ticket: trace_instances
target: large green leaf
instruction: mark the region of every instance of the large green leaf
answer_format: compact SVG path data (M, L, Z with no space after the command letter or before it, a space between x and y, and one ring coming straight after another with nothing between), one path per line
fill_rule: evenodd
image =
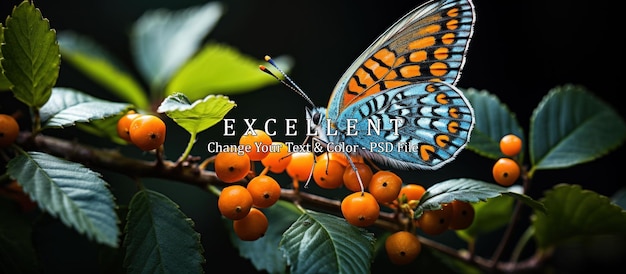
M259 64L264 61L260 60L244 55L233 48L226 45L213 43L205 46L202 50L181 68L174 76L166 88L166 94L172 94L176 92L183 92L192 100L198 99L210 94L233 94L251 91L268 85L278 83L275 78L269 76L259 70ZM291 63L288 58L279 58L275 60L281 67L285 71L289 71L291 67Z
M368 273L373 257L375 240L373 235L366 230L351 225L341 218L332 215L311 211L307 211L285 232L280 243L280 247L287 259L291 273Z
M465 201L472 203L485 200L503 195L508 195L520 200L537 211L545 212L543 205L526 195L511 191L511 189L500 186L493 183L489 183L473 179L461 178L459 179L451 179L435 184L428 188L422 197L418 206L415 210L415 219L419 218L424 211L429 210L435 210L441 208L441 204L445 203L449 203L455 200Z
M2 71L2 63L0 62L0 91L8 90L11 86L11 84ZM4 27L2 23L0 23L0 44L4 43ZM0 60L3 58L2 52L0 46Z
M516 115L510 111L506 105L502 103L496 96L485 91L480 91L470 88L463 91L470 102L474 110L476 121L468 147L468 149L473 151L478 154L493 159L497 159L503 156L500 150L499 145L500 139L507 134L514 134L521 138L525 145L525 141L523 130L516 118Z
M268 229L263 237L254 241L241 241L234 233L232 227L232 220L223 218L229 228L231 241L238 248L239 253L242 257L250 259L257 270L262 271L266 271L269 273L286 273L287 269L287 263L282 251L278 247L283 234L287 230L291 224L297 220L301 213L291 202L279 201L275 205L262 210L268 219L269 223Z
M124 246L126 256L124 260L124 264L129 273L202 273L202 265L205 261L203 255L203 250L200 240L200 235L193 229L194 223L180 210L178 205L162 194L151 190L143 189L135 194L131 200L125 230Z
M195 54L204 38L213 28L224 12L224 7L219 2L209 2L201 6L197 6L177 11L171 11L164 9L151 10L142 15L134 24L131 31L131 45L133 56L138 67L144 78L149 84L153 91L162 91L163 86L170 80L172 74L194 54Z
M573 185L561 184L546 192L545 196L542 200L548 211L549 215L539 214L535 214L532 219L535 232L535 237L540 248L547 248L577 237L610 234L626 235L626 211L620 207L612 203L609 198L592 191L583 189L578 185Z
M90 239L94 239L98 242L114 247L118 246L119 229L117 216L114 210L115 205L113 196L107 187L107 183L100 178L100 174L94 172L80 164L72 162L39 152L29 152L18 155L7 164L7 172L21 184L25 193L29 194L32 200L36 201L40 208L54 216L58 216L65 225L75 228L79 232L87 235Z
M71 126L80 123L89 122L93 120L98 120L117 115L131 107L131 105L124 103L119 103L111 102L99 99L70 88L53 88L52 94L49 101L41 108L40 113L43 127L48 127L50 128Z
M38 266L38 260L36 252L32 242L32 223L27 219L25 215L18 211L18 207L10 201L1 196L0 197L0 226L0 273L40 273Z
M89 38L70 31L64 31L59 33L58 38L63 59L84 73L95 82L106 88L121 99L134 105L138 108L146 110L150 107L147 95L141 85L121 62L101 46Z
M167 97L158 108L156 112L164 113L182 127L192 134L200 132L214 125L223 119L223 118L236 104L227 97L220 95L209 95L201 100L197 100L192 104L184 93L176 93Z
M623 119L612 107L590 93L583 87L572 85L567 85L552 89L535 110L531 118L530 131L530 158L532 165L530 174L539 169L550 169L563 168L590 161L602 156L623 143L626 138L626 124Z
M3 55L2 66L6 78L13 84L12 91L17 99L32 107L40 107L47 101L50 96L52 88L55 84L59 73L60 63L59 47L56 41L56 32L50 28L49 21L43 17L40 11L29 1L22 1L13 11L6 21L6 26L4 30L4 43L0 46Z

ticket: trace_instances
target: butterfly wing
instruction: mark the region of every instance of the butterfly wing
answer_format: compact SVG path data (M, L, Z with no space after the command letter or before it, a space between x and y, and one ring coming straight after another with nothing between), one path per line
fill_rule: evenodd
M357 134L348 134L344 136L344 142L350 144L358 144L363 148L360 153L369 158L397 168L408 169L436 169L450 161L460 152L469 141L470 132L474 125L473 109L467 100L456 87L445 82L422 82L391 89L365 98L358 104L349 105L342 113L337 122L337 126L340 130L348 128L347 119L355 119L354 130ZM377 143L384 145L391 144L392 147L376 147Z
M465 61L465 53L468 47L470 39L473 33L473 24L475 20L473 4L468 0L447 0L443 1L429 1L411 11L399 20L380 36L364 51L346 71L334 89L327 108L327 118L336 119L347 106L354 104L371 95L393 88L425 81L456 84Z

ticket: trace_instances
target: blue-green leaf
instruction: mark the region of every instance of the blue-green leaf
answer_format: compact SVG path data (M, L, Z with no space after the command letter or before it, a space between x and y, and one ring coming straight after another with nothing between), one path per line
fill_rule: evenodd
M158 108L156 112L164 113L182 127L192 134L200 132L214 125L223 119L223 118L236 104L227 97L220 95L209 95L202 99L191 103L184 93L176 93L167 97Z
M626 124L619 114L609 105L599 99L582 87L573 85L566 85L552 89L534 111L531 118L530 131L530 158L532 165L530 172L531 176L537 169L551 169L564 168L596 159L606 154L623 143L626 138Z
M194 223L180 210L178 205L162 194L144 189L135 194L130 203L125 230L126 235L124 241L125 255L124 264L129 273L202 273L202 265L205 261L202 254L203 250L200 240L200 235L193 229Z
M92 80L106 88L119 98L136 106L137 108L146 110L150 107L147 95L141 85L121 62L101 46L89 38L70 31L64 31L59 33L58 38L63 59L81 71Z
M460 179L451 179L435 184L428 188L422 197L418 206L415 210L415 219L419 218L424 211L429 210L435 210L441 208L441 204L445 203L449 203L454 200L458 200L473 203L504 195L508 195L520 200L534 209L545 212L543 205L526 195L514 192L507 188L497 185L493 183L489 183L473 179L462 178Z
M21 184L25 193L29 194L32 200L36 201L40 208L54 216L59 217L64 224L75 229L79 232L98 242L114 247L118 246L119 229L117 216L114 210L115 205L113 196L107 187L107 183L100 178L100 174L94 172L80 164L72 162L39 152L28 152L19 155L11 160L7 165L7 173Z
M39 9L35 8L34 4L29 1L24 1L17 6L6 20L6 25L4 29L4 43L0 46L3 55L2 66L6 77L12 84L12 90L16 98L29 106L39 108L47 101L50 96L52 88L55 84L60 70L60 54L55 31L50 28L49 21L43 17Z
M240 256L249 259L258 271L266 271L269 273L286 273L287 269L287 263L282 251L278 247L283 234L298 218L302 213L291 203L279 200L276 204L268 208L261 209L267 217L270 224L264 236L258 240L252 241L243 241L238 238L233 231L232 224L232 220L222 218L227 224L229 231L231 231L230 236L232 243L238 248Z
M205 36L211 31L224 12L224 7L219 2L209 2L201 6L197 6L177 11L171 11L164 9L151 10L142 15L134 24L131 31L131 45L133 56L140 71L153 90L162 90L163 86L170 80L172 74L180 68L198 49Z
M374 255L374 235L366 230L351 225L342 218L322 213L311 211L307 211L285 232L279 246L286 257L291 273L368 273Z
M470 141L467 147L470 150L478 154L492 159L496 159L503 156L500 150L499 145L500 139L507 134L514 134L522 139L522 144L525 144L525 137L522 128L518 122L514 113L510 111L506 105L502 103L496 96L485 91L480 91L470 88L463 91L470 102L474 110L476 121Z
M184 92L192 101L203 97L209 94L233 94L247 92L269 85L279 83L276 79L266 74L259 70L259 64L266 62L245 55L230 46L212 43L207 45L175 74L166 88L167 95L177 92ZM279 57L274 60L280 65L282 70L288 72L291 68L291 63L289 58L285 57ZM274 71L276 75L281 76L278 72ZM268 70L273 68L268 66Z
M99 99L70 88L54 88L49 101L41 108L40 113L43 127L54 128L71 126L80 123L89 122L93 120L98 120L117 115L131 107L131 104L111 102Z
M626 235L626 211L620 207L612 203L609 198L592 191L583 189L578 185L573 185L561 184L546 192L545 197L541 200L547 209L549 214L535 214L532 219L535 232L535 237L540 248L547 248L577 237L599 235L607 234Z

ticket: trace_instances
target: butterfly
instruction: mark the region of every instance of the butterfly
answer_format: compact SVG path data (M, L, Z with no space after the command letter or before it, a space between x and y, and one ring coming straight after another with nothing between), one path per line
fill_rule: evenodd
M316 133L314 140L321 144L341 144L360 147L355 153L391 167L402 169L437 169L453 160L468 143L475 121L472 107L461 91L455 86L460 77L473 31L475 19L474 6L470 0L444 0L440 1L429 1L417 7L401 18L377 38L349 67L335 86L327 107L316 107L306 95L291 81L293 89L300 93L314 108L307 108L307 120L312 122L309 130Z

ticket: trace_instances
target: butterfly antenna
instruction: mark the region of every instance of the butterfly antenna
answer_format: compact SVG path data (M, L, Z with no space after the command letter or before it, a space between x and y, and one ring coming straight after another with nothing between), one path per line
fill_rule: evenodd
M262 65L259 66L260 70L270 75L295 92L305 99L314 109L316 106L312 101L300 87L296 85L294 81L278 66L270 56L266 55L264 59L280 72L281 74L287 81L281 79L264 66Z

